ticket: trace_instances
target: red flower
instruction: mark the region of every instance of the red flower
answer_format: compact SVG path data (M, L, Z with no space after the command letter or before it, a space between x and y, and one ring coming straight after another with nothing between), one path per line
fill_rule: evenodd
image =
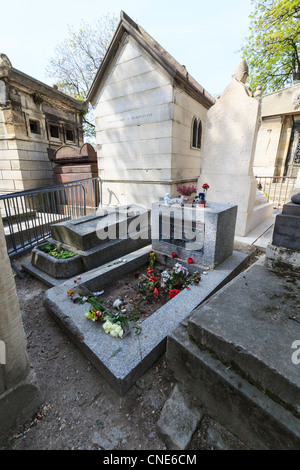
M155 286L154 293L154 297L157 297L159 294L159 292L157 288Z
M189 290L191 288L188 286L185 288Z
M170 300L182 291L179 290L177 289L173 289L169 291L169 300Z
M205 190L209 189L209 185L206 183L205 182L202 186L203 189Z
M189 257L188 259L188 263L191 264L194 262L193 258Z
M148 274L153 273L154 273L154 270L150 268L147 268L147 270Z
M172 254L172 258L176 258L177 256L177 255L174 251Z
M157 280L158 279L154 276L150 276L151 281L156 282Z

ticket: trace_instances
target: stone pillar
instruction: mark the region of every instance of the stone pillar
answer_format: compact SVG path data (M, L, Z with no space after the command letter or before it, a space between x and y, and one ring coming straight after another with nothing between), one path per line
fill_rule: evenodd
M0 282L1 305L0 306L0 362L0 439L4 438L12 427L17 425L31 418L33 413L40 405L42 401L40 390L36 382L34 371L30 365L26 350L26 339L23 327L18 299L10 261L8 256L2 221L0 217L0 255L1 259Z

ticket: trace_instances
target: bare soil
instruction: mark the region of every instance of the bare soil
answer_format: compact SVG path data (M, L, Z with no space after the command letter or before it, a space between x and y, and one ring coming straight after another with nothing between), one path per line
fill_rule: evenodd
M158 434L156 425L165 402L170 395L175 384L174 376L163 356L149 369L123 397L117 395L50 316L43 307L43 296L48 287L24 271L24 280L15 275L17 290L27 342L28 355L35 372L43 397L43 403L40 409L33 415L31 420L15 428L0 445L0 449L27 450L166 450L165 445ZM189 451L208 450L216 448L207 438L207 428L214 429L228 441L233 439L209 416L205 416L199 428L195 433L189 447ZM14 260L15 265L22 271L22 263L30 259L30 253ZM130 299L129 294L119 286L122 296ZM242 444L234 440L234 448L243 448ZM251 262L255 261L257 253L252 251ZM131 286L132 278L127 287Z

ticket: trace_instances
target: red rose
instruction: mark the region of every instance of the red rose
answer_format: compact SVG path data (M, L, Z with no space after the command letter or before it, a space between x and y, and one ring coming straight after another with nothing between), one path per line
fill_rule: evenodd
M154 297L157 297L159 294L159 292L157 288L155 288L154 291Z
M193 258L189 257L188 259L188 263L191 264L194 262Z
M154 273L154 270L150 268L147 268L147 270L148 274L153 273Z
M150 276L151 281L156 282L157 280L158 279L154 276Z
M172 254L172 258L176 258L177 256L177 255L174 251Z
M173 289L169 291L169 300L170 300L182 291L179 290L177 289Z
M205 184L202 185L202 188L205 190L209 189L209 185L205 183Z

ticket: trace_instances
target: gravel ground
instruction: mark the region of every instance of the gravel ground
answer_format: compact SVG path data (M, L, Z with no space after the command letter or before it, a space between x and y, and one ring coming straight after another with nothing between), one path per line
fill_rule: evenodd
M118 396L43 308L43 296L48 287L24 271L24 279L15 276L19 301L27 340L28 354L43 396L43 403L30 422L24 423L13 431L4 442L0 443L0 449L31 450L166 450L166 446L157 433L156 424L163 406L176 383L163 355L122 398ZM224 440L232 439L210 417L205 416L199 428L195 433L189 447L190 451L208 450L219 448L212 435L223 436ZM21 268L22 263L30 258L30 253L14 260L17 267ZM236 448L243 448L242 444L234 441L232 445Z

